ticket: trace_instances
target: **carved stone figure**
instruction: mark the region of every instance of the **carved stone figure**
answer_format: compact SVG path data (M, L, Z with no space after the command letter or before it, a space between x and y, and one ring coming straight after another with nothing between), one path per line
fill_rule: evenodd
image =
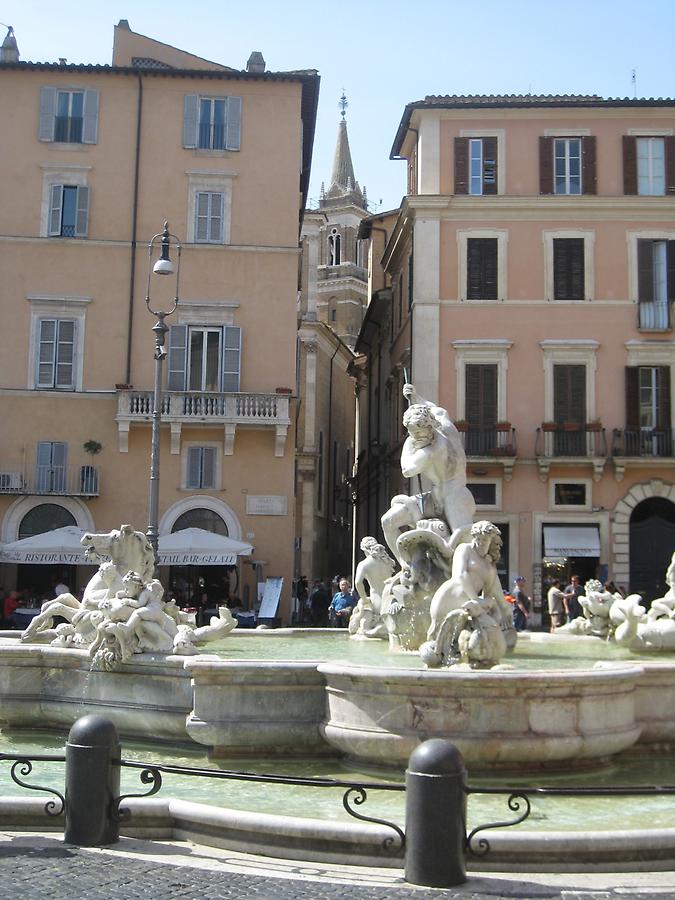
M81 540L88 556L102 560L98 570L88 583L81 604L69 593L43 605L41 612L22 635L21 641L47 640L59 646L86 645L93 660L92 667L108 670L137 653L152 652L192 654L200 644L222 637L237 625L228 610L221 610L219 617L213 617L209 625L195 630L188 623L187 616L181 612L173 601L164 602L164 590L159 580L153 578L154 554L146 536L128 524L107 534L85 534ZM66 617L67 622L53 629L54 616Z
M373 537L367 536L361 541L360 548L366 557L358 563L355 574L355 587L359 595L359 601L349 621L349 630L351 635L373 638L387 638L388 634L386 626L381 616L382 597L385 582L393 573L395 564L387 552L385 547L377 542Z
M584 594L578 598L584 615L576 618L567 624L556 628L555 633L589 635L608 638L612 631L612 622L610 618L610 612L614 603L622 598L620 594L613 594L605 589L600 581L596 579L589 579L584 586Z
M451 550L456 545L471 525L475 509L475 500L466 486L466 458L459 434L445 409L419 397L413 385L405 384L402 392L411 404L403 416L403 423L408 432L401 455L401 469L404 477L425 476L431 484L431 490L414 496L398 495L392 499L390 508L382 518L382 529L388 546L401 563L397 545L400 528L414 528L419 519L440 518L451 530Z

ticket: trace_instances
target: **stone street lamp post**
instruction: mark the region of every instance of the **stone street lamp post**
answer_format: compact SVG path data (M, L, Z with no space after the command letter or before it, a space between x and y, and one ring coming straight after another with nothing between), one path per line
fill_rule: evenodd
M157 320L153 328L155 335L155 371L153 401L149 496L147 537L153 548L156 565L158 556L158 520L159 498L160 441L160 434L162 403L162 385L163 363L167 353L165 346L165 338L169 329L164 320L175 311L179 302L179 280L181 245L177 238L169 232L168 222L165 222L163 231L152 238L149 244L149 257L147 286L145 302L148 310ZM150 291L152 274L164 276L175 276L175 294L170 310L154 310L151 304ZM176 263L175 268L170 256L170 246L176 247ZM160 257L153 263L153 256L161 248Z

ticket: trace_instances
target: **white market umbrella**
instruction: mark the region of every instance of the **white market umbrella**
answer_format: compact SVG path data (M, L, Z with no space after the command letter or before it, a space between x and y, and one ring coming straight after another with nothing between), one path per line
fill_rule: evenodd
M188 565L208 566L213 565L235 565L237 556L250 554L253 549L252 545L198 528L187 528L170 534L160 536L158 544L158 565Z
M81 539L87 530L70 525L5 544L0 550L0 562L11 563L92 565L91 561L85 555L85 549L81 544Z

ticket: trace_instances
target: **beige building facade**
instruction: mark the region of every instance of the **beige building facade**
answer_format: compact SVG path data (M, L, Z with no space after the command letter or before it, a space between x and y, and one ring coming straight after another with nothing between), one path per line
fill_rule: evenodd
M178 309L169 319L161 445L159 536L193 524L253 544L253 564L238 562L238 576L228 580L246 605L254 606L258 582L271 575L285 578L279 617L288 620L294 559L294 442L298 239L307 192L319 81L316 71L267 72L261 54L254 53L242 71L212 63L132 32L124 19L116 28L112 67L11 62L1 64L3 119L14 123L5 136L0 241L3 318L0 389L4 425L0 448L0 541L5 542L67 524L104 532L124 522L146 529L155 337L145 303L149 240L167 222L182 244ZM154 277L151 287L153 306L168 309L173 287ZM5 566L5 586L40 578L37 569ZM218 599L225 573L200 572Z
M446 407L464 435L469 482L478 503L478 515L494 520L504 532L503 581L525 574L529 591L539 603L553 577L599 577L653 598L664 588L664 572L675 544L674 351L671 307L675 292L675 100L607 100L597 97L463 97L441 96L407 105L393 143L392 158L407 161L408 191L379 261L390 297L380 301L388 332L382 348L392 369L405 366L408 346L410 375L421 395ZM358 466L372 467L376 460L363 449ZM379 394L387 394L389 384L378 380ZM356 347L365 350L365 331Z

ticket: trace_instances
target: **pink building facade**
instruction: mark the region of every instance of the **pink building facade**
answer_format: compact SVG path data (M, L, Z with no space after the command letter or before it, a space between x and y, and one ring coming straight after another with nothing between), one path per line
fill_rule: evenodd
M447 97L430 97L406 106L392 149L392 158L408 161L408 192L380 260L390 292L381 346L389 345L388 381L379 385L382 394L397 393L408 372L421 395L446 407L464 434L468 480L478 502L478 515L498 523L506 538L502 572L505 585L522 573L538 605L552 577L600 577L653 598L663 589L665 569L675 544L675 509L672 378L675 366L671 307L675 292L675 100L604 100L598 97ZM364 450L361 464L373 463Z

